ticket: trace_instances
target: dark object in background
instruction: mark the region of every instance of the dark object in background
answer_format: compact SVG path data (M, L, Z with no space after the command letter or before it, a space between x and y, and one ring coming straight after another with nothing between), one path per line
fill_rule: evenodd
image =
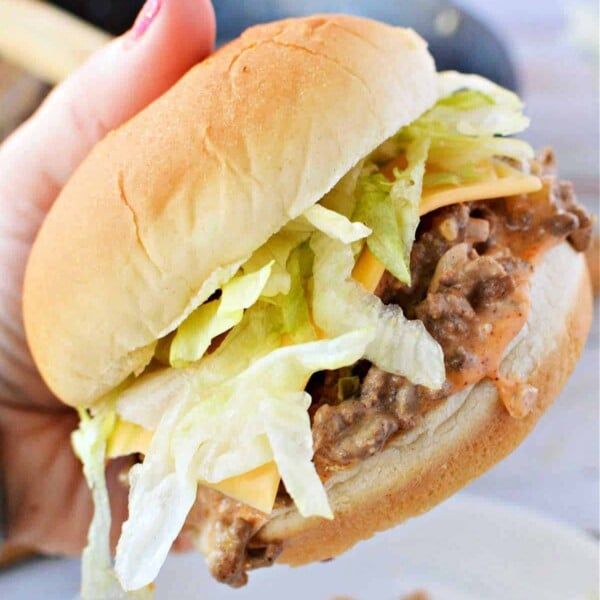
M339 12L369 17L396 25L412 27L429 42L438 70L455 69L463 72L481 74L506 87L515 90L517 86L515 71L506 48L488 26L446 0L214 0L218 26L218 46L236 37L245 29L253 24L294 16L303 16L321 12ZM129 28L143 3L143 0L51 0L55 3L114 34L120 34Z
M50 0L50 3L59 6L101 28L115 35L120 35L129 29L133 23L141 7L144 3L144 0Z
M252 24L293 16L302 16L323 12L336 12L368 17L395 25L412 27L428 41L438 70L454 69L468 73L478 73L510 89L516 89L517 85L514 69L506 48L491 30L483 23L447 0L215 0L220 44L238 36L240 32Z

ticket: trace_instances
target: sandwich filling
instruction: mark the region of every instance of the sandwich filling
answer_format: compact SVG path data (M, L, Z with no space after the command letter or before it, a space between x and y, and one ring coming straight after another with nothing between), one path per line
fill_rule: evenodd
M384 303L400 305L408 319L419 319L443 349L446 378L441 388L435 390L383 370L366 360L357 361L353 366L315 373L306 387L313 400L310 409L314 447L314 462L322 480L326 481L337 470L352 467L381 450L393 437L414 428L428 411L438 406L452 394L486 378L494 382L506 410L515 418L524 418L535 406L538 391L527 383L504 379L498 371L506 349L525 323L529 308L529 282L535 266L546 250L567 239L577 251L585 251L591 236L591 219L576 201L571 183L556 179L553 154L547 149L531 165L531 171L541 178L544 187L534 194L455 204L435 210L421 220L411 255L411 285L402 283L386 270L374 291ZM264 514L228 497L221 492L203 488L187 521L183 535L201 540L213 577L235 587L246 584L248 570L272 564L283 547L279 544L264 545L253 537L267 519ZM291 500L282 486L276 500L276 506L288 506Z
M591 220L575 200L570 186L554 177L552 156L547 152L535 161L528 143L509 137L528 126L517 96L479 77L447 73L439 75L439 99L435 106L359 162L319 203L292 220L236 268L231 276L171 334L158 341L151 363L98 404L92 414L81 410L81 425L73 439L96 503L83 570L83 597L97 595L101 589L115 599L126 592L144 597L176 538L188 540L205 553L214 577L235 587L245 584L247 569L272 564L281 549L279 544L262 545L253 540L276 504L294 504L302 515L334 518L326 493L326 481L333 471L350 467L380 451L395 436L414 427L424 415L454 393L487 377L496 382L504 406L515 419L525 417L535 405L537 391L524 382L503 380L498 371L503 353L528 319L530 276L543 251L567 238L578 251L589 243ZM135 453L141 459L130 471L129 520L124 524L113 571L108 541L110 518L104 475L105 459Z
M506 380L499 373L500 363L506 349L525 323L529 308L529 281L535 265L547 249L567 238L578 252L587 248L591 233L591 219L576 201L571 183L556 180L552 153L546 150L530 167L543 181L543 189L531 195L457 204L436 210L421 221L411 256L411 285L403 284L386 270L375 291L385 304L398 304L409 319L419 319L443 349L446 372L445 384L437 390L414 384L409 380L366 363L358 363L353 369L319 373L311 380L313 403L313 433L317 468L323 477L333 470L353 464L380 450L392 434L412 428L423 414L448 396L488 377L494 382L507 411L515 418L526 417L535 406L537 390L523 382Z

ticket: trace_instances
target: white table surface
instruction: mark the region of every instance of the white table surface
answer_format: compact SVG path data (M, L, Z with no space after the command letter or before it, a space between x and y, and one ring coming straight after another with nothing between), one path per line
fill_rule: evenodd
M401 600L418 590L425 590L431 600L591 600L598 597L598 547L589 536L524 509L469 496L463 492L426 514L399 527L379 534L332 561L294 569L281 565L251 572L248 587L234 590L211 579L201 557L193 554L169 556L157 580L156 600L348 600ZM79 564L77 560L36 560L0 576L0 598L14 600L76 600L79 583Z
M516 64L526 105L532 124L526 135L535 146L551 145L555 148L562 177L574 180L580 199L598 215L598 64L572 43L567 10L577 3L554 0L510 0L481 2L476 0L460 0L461 5L484 18L508 44ZM529 437L512 455L468 488L473 493L529 507L598 535L599 499L599 353L600 343L598 309L597 303L595 323L582 359L563 392Z

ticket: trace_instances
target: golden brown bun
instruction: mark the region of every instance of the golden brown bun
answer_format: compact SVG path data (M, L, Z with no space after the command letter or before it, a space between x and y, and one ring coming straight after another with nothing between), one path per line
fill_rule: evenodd
M27 269L24 292L24 320L32 354L46 382L58 397L69 404L89 405L148 362L156 340L172 330L220 285L213 274L226 267L230 272L283 225L320 199L349 169L384 140L425 111L436 101L435 67L423 41L414 32L355 17L327 15L278 22L254 27L192 70L164 96L97 145L66 186L50 212L36 240Z
M264 541L284 541L284 551L279 561L295 565L331 558L345 551L361 540L430 509L486 471L516 448L551 404L571 373L580 355L591 323L592 307L589 277L583 255L575 253L568 244L564 243L549 252L535 272L532 285L532 308L527 324L512 344L502 363L501 373L530 382L539 389L537 409L525 419L512 418L498 399L495 386L484 382L455 395L429 414L418 428L398 437L382 452L362 462L358 467L338 473L326 486L335 517L332 521L314 518L304 520L294 508L278 511L258 535Z
M586 257L588 265L593 292L595 296L600 295L600 236L597 232L592 238L592 242L586 253Z

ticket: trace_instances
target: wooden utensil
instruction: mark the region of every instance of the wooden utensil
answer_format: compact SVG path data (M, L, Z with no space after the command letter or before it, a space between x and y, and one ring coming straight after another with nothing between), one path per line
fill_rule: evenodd
M58 83L81 64L92 53L111 39L110 35L56 7L36 0L0 0L0 55L9 61L21 66L41 79L52 84Z

